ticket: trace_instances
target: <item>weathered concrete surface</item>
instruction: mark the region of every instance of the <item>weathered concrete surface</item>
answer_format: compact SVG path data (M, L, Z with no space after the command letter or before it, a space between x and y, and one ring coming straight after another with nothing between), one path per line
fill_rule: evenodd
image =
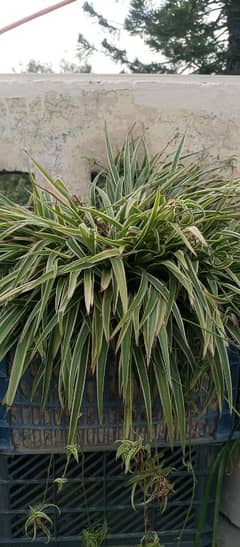
M163 149L168 141L173 139L168 151L175 148L180 136L187 132L186 151L201 151L206 161L236 156L236 172L240 173L240 77L170 76L129 76L125 75L113 76L71 75L0 75L0 170L28 170L28 161L24 153L25 148L54 176L61 176L75 193L86 194L89 180L89 172L91 164L94 160L103 161L105 156L104 127L106 121L113 145L120 145L130 127L136 122L135 133L145 132L146 138L153 153Z
M222 516L220 520L219 531L219 536L218 547L240 547L240 531L238 528L234 526L223 517Z
M240 449L235 455L230 467L227 471L224 482L224 488L222 500L221 509L222 513L227 517L232 524L240 528ZM240 529L239 531L239 547L240 547Z

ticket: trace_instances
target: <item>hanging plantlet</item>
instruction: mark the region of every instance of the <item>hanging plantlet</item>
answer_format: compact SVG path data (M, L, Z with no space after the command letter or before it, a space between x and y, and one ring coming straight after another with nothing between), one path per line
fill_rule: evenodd
M84 547L101 547L105 540L107 535L107 525L105 521L103 524L94 528L87 528L82 531L83 543Z
M147 533L143 536L139 545L139 547L164 547L164 545L160 544L160 541L159 536L157 532L152 531Z
M121 441L116 454L116 459L122 459L126 474L130 473L133 476L128 480L131 487L131 504L134 510L136 509L135 497L137 493L142 495L142 500L138 502L137 506L145 506L154 501L159 504L163 513L166 509L169 495L174 494L174 484L169 480L169 476L173 473L174 469L171 467L166 467L164 460L161 459L161 455L157 450L153 452L150 445L144 446L142 438L135 442L125 440Z
M54 504L40 504L34 507L32 506L29 507L29 514L25 524L25 533L27 537L31 533L32 540L36 540L39 533L41 533L46 536L47 544L51 538L51 528L53 525L53 520L46 511L52 508L56 509L60 515L59 507Z

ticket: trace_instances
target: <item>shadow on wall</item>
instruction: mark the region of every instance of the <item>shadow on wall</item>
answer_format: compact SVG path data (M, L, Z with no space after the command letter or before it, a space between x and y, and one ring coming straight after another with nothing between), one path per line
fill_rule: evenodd
M0 171L0 192L6 196L14 202L18 204L23 205L27 203L29 198L29 194L31 191L31 184L29 178L29 174L24 172L16 171Z

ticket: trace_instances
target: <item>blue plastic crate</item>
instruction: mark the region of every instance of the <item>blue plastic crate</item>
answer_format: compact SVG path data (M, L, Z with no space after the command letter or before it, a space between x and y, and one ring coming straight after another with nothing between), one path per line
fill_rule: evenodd
M104 545L119 545L130 546L138 544L144 532L143 508L138 507L136 511L132 510L130 500L130 488L128 484L129 477L125 475L120 462L116 460L116 453L107 451L80 453L79 465L72 461L68 470L68 481L61 492L57 494L54 479L62 474L66 460L64 455L57 454L52 458L47 497L47 503L57 503L62 512L60 516L53 508L51 515L53 519L52 536L52 545L60 547L79 547L83 528L88 526L88 519L93 527L106 520L108 527L108 535ZM183 455L180 448L176 448L172 451L168 449L159 449L166 465L175 468L169 480L174 482L175 493L170 497L166 511L162 514L158 503L152 504L149 510L149 527L158 532L164 547L176 547L178 538L187 514L189 519L185 522L185 529L182 536L181 547L193 547L194 539L198 522L205 487L218 450L218 446L194 446L191 450L191 457L196 483L194 499L189 513L189 508L193 491L194 476L183 462ZM28 455L0 456L0 488L2 493L0 505L0 545L28 545L32 540L24 536L24 525L29 505L35 505L41 501L45 487L49 462L49 455ZM201 535L201 547L211 547L215 491L209 494L207 515L204 528ZM190 452L186 450L185 461L188 462ZM43 536L36 545L42 545Z
M22 380L12 408L8 410L0 405L0 450L9 453L63 452L67 443L68 421L68 415L62 411L57 401L57 391L55 387L52 388L45 410L41 412L41 392L37 393L35 399L31 402L31 390L35 371L33 369L31 374L26 375ZM97 408L96 383L93 377L88 378L82 406L82 415L79 421L77 440L78 444L85 450L98 449L110 449L115 446L115 442L123 437L123 407L119 396L116 376L114 367L108 367L105 385L103 425L99 423ZM219 414L217 400L213 401L204 412L203 410L208 392L208 383L206 379L205 391L194 393L187 410L187 437L192 443L224 441L232 434L235 426L235 414L230 414L227 402L223 405L222 415ZM163 420L161 406L157 398L153 405L153 443L163 446L168 446L167 430ZM146 437L146 420L142 400L136 397L134 409L134 426L135 436ZM233 347L230 351L231 370L233 387L233 400L235 405L237 400L240 362L239 352ZM6 362L2 362L0 367L1 373L1 388L0 397L6 392L8 378ZM175 445L179 444L179 433L176 427L175 436Z

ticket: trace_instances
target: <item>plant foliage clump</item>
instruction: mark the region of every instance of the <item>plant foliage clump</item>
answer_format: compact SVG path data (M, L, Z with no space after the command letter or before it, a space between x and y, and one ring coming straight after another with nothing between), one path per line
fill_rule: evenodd
M84 204L75 196L71 195L61 180L52 180L37 163L33 161L50 185L50 192L44 192L32 181L32 194L28 208L15 204L0 194L0 302L1 308L0 331L0 359L11 350L14 354L5 402L12 406L20 380L33 361L40 357L33 392L42 386L42 407L46 403L53 377L57 372L59 401L70 412L69 443L74 441L81 409L87 373L91 372L96 379L99 420L103 417L105 375L109 360L114 358L124 410L125 439L131 435L134 412L134 394L136 389L142 394L150 438L152 422L152 404L156 398L161 401L163 417L168 429L169 441L173 443L177 425L183 445L186 438L186 406L193 391L202 387L206 378L210 381L208 400L217 399L220 409L226 396L232 409L232 388L228 352L229 339L239 340L237 321L239 314L240 274L240 237L239 222L240 180L224 180L212 169L204 172L197 163L185 167L180 160L182 144L171 162L161 163L158 157L150 160L143 139L133 142L130 135L115 160L110 142L107 137L108 167L93 181L89 202Z
M133 441L123 440L118 448L116 455L116 459L122 458L125 469L125 473L131 473L133 477L128 481L131 488L131 504L134 510L136 510L135 496L141 491L142 497L142 502L138 501L138 506L145 506L153 502L158 502L163 513L166 510L169 496L174 493L174 484L170 482L169 477L175 470L171 467L166 467L164 460L157 450L153 454L150 445L144 446L141 438L137 441Z

